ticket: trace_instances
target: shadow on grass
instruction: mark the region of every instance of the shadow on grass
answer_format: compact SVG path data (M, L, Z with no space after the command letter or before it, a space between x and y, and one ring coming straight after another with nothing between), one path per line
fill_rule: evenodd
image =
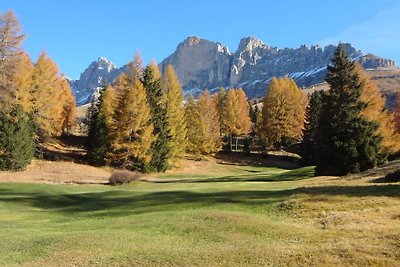
M215 157L220 164L234 165L247 166L254 166L273 167L277 167L285 169L295 169L300 167L299 163L299 159L291 156L287 156L273 155L269 154L267 155L263 154L255 153L248 154L239 152L226 152L222 151L217 153Z
M327 186L302 188L282 190L258 190L211 192L173 191L165 191L150 193L144 193L131 191L113 190L102 192L80 193L69 194L53 192L49 193L43 192L26 192L26 190L18 189L12 190L14 186L4 189L0 189L0 201L13 202L24 206L28 205L46 210L57 212L78 214L82 216L100 216L109 217L165 211L188 209L202 207L208 207L221 204L260 205L270 205L284 200L291 196L301 195L316 196L342 196L355 197L378 196L400 197L400 185L369 185L367 186Z
M251 171L250 170L251 174L240 175L234 176L228 176L212 178L201 178L179 179L166 180L164 179L148 181L154 183L203 183L234 182L266 182L289 181L293 181L311 178L314 176L314 167L304 167L299 169L287 171L277 174L273 174L266 172Z
M23 205L27 205L46 210L64 213L82 213L82 216L104 216L109 217L165 211L180 210L187 208L204 207L208 207L219 204L230 204L235 203L251 205L260 205L271 204L282 200L290 195L291 191L235 191L221 192L203 193L187 191L166 191L151 193L140 193L129 191L113 191L73 194L52 194L30 193L7 190L0 190L0 201L14 202ZM87 214L92 212L94 214Z
M395 183L400 182L400 170L398 170L387 174L386 176L372 180L371 182L376 183Z

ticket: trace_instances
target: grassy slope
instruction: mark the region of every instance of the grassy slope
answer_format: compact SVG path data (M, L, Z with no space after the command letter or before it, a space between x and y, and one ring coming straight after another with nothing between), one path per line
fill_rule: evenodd
M180 265L220 266L245 265L361 265L396 266L400 260L400 183L388 184L383 183L375 184L358 179L314 178L305 180L313 171L309 168L287 171L274 168L231 166L211 164L185 173L166 174L141 182L119 187L0 183L0 265L91 265L95 266L124 265Z

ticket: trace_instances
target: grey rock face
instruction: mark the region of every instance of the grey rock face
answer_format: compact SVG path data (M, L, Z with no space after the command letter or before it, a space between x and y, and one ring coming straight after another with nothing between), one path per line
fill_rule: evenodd
M91 100L93 93L98 92L99 87L100 87L106 82L113 82L118 75L122 72L110 61L103 57L100 57L99 59L91 63L88 68L86 68L84 72L81 73L79 80L69 80L70 85L76 97L77 101L77 105L82 105L87 103Z
M183 42L179 44L176 50L172 55L168 57L159 65L161 72L163 72L169 64L173 66L180 81L188 92L202 91L207 88L209 89L218 86L229 86L229 78L232 56L228 49L220 44L196 37L189 37Z
M371 54L366 54L360 61L360 62L366 70L367 69L375 69L381 67L390 68L394 68L395 66L395 62L392 60L388 59L384 59Z
M294 79L300 87L307 87L324 81L328 65L337 47L332 44L323 48L317 45L310 47L303 45L296 49L271 47L255 37L247 37L240 40L238 48L235 53L230 53L228 49L220 44L196 37L190 37L177 46L177 50L163 61L160 66L163 70L169 63L174 67L186 93L198 93L206 89L213 91L221 86L228 87L242 87L250 97L258 97L264 95L267 85L272 77L288 76ZM366 68L395 67L394 61L370 55L366 55L349 44L344 44L348 56L358 61Z
M272 77L278 77L287 76L295 79L299 87L306 87L323 82L326 76L327 66L330 62L337 47L333 45L322 47L315 45L310 47L303 45L296 49L271 47L255 37L248 37L241 39L236 52L231 53L227 47L217 42L213 42L197 37L189 37L178 45L176 51L165 59L158 65L163 73L169 64L173 66L180 81L186 95L192 94L196 95L208 88L212 93L222 86L229 88L242 87L250 98L263 96ZM77 97L78 106L89 102L93 93L104 81L113 82L118 75L125 70L125 66L118 68L105 58L100 58L88 67L81 75L80 79L76 81L69 81ZM364 68L392 68L396 65L393 60L385 59L370 54L366 55L349 44L344 44L349 57L360 62Z

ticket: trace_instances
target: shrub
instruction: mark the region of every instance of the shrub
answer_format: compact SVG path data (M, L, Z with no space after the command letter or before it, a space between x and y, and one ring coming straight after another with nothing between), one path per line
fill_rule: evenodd
M125 170L120 170L122 171L117 171L112 174L109 178L109 184L112 185L119 185L128 183L132 181L136 181L140 179L142 173Z

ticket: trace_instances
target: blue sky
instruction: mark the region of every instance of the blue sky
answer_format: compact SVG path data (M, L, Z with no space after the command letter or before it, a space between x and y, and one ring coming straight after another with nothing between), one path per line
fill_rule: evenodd
M46 51L58 64L61 72L72 78L79 78L79 74L94 60L101 56L105 56L119 66L128 62L136 51L140 51L145 62L152 60L160 61L173 52L179 42L192 35L198 36L227 45L231 51L235 51L241 38L247 36L256 36L271 46L296 48L303 44L326 44L342 42L350 42L362 51L393 59L400 65L400 2L396 0L306 0L302 1L288 0L273 1L265 0L242 1L236 0L199 0L195 1L175 0L164 1L160 0L135 1L121 0L108 1L102 0L91 1L73 0L37 0L33 1L21 0L1 0L0 11L14 10L23 27L23 32L29 34L23 46L35 61L41 51Z

